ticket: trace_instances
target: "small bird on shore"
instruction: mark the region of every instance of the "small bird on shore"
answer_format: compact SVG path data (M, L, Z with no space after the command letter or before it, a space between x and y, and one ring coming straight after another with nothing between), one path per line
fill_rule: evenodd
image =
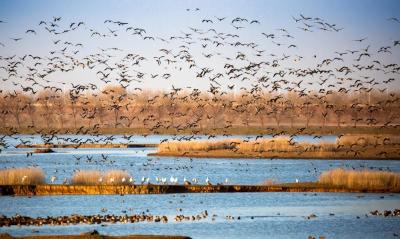
M210 181L207 175L205 182L206 181L207 186L208 185L211 185Z

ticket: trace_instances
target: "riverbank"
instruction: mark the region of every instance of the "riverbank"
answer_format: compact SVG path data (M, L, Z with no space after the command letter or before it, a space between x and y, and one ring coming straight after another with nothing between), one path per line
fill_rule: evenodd
M162 194L185 193L224 193L247 192L332 192L355 193L400 193L399 189L365 189L361 188L355 189L342 186L335 186L313 182L307 182L305 183L289 183L269 185L155 185L151 184L147 185L58 185L54 184L32 185L0 185L0 195L7 196L60 195L98 195L102 194L109 195L140 194Z

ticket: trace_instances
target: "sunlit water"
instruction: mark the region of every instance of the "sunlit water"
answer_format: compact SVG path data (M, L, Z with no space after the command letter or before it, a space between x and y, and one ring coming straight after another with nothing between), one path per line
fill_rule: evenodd
M102 233L115 235L136 234L176 234L192 236L194 238L306 238L310 235L332 238L391 238L400 233L400 218L366 217L369 212L376 209L381 210L400 208L400 195L377 194L297 193L222 193L220 194L134 195L116 196L112 195L86 196L0 197L0 213L9 216L20 214L34 217L41 216L56 216L76 214L102 214L101 209L106 208L108 213L121 215L126 210L128 214L136 214L145 211L155 215L166 215L170 218L168 224L156 223L87 225L0 228L0 232L7 232L13 235L26 235L34 233L45 234L76 234L94 229ZM242 184L257 184L269 179L280 182L307 181L316 181L321 172L338 167L364 169L387 170L400 172L400 161L356 160L352 161L338 160L218 159L206 159L163 157L147 157L148 152L156 152L156 148L99 149L55 149L56 153L27 155L33 149L16 149L11 146L20 143L20 139L29 140L33 143L41 143L39 136L25 135L6 139L10 147L2 150L0 154L0 168L38 166L45 171L47 182L52 175L57 177L56 183L60 183L66 178L70 178L76 170L95 169L105 171L111 169L127 170L139 182L142 177L149 177L154 184L156 177L178 177L181 184L184 177L188 179L196 178L203 184L207 176L213 183L223 183L227 177L229 183ZM207 209L210 216L205 220L191 222L173 222L176 214L195 215ZM149 136L147 137L131 137L131 143L157 143L166 138L174 136ZM298 138L299 141L314 141L313 136ZM226 216L241 216L240 220L227 220ZM128 142L121 137L117 137L113 142ZM335 137L327 136L322 140L335 141ZM305 219L312 213L318 216L314 219ZM217 215L214 220L210 219L213 214Z

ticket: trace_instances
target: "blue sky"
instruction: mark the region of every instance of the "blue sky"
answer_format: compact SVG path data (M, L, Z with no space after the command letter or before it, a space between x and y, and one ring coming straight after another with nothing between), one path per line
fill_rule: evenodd
M160 55L159 48L170 48L176 53L181 42L166 44L160 41L146 41L126 35L124 29L113 25L103 24L106 19L117 21L128 22L130 26L146 29L146 36L166 38L191 32L189 27L207 30L213 28L220 32L240 35L239 42L256 42L259 50L265 50L265 54L303 56L301 62L282 63L282 67L312 67L326 58L335 56L334 52L349 49L360 49L371 45L371 51L375 52L382 46L393 46L393 42L400 39L400 23L387 20L392 17L400 18L400 1L392 0L376 1L372 0L358 1L318 1L314 0L298 1L227 1L185 1L181 0L169 1L129 1L125 0L115 1L62 1L40 0L35 1L9 0L1 0L0 5L0 20L5 21L0 26L0 42L6 46L0 46L0 56L7 57L15 54L21 57L25 54L47 56L55 47L52 42L59 39L85 45L76 56L81 58L99 51L99 48L116 47L123 49L123 53L132 52L145 56L149 62L135 69L150 74L171 72L173 76L169 80L159 79L149 79L137 85L144 88L167 89L172 85L205 88L210 84L207 80L201 81L194 76L194 69L179 71L170 66L156 67L150 63L154 56ZM201 48L192 46L191 52L197 60L199 67L217 67L224 64L222 57L234 57L239 51L248 53L246 49L232 48ZM311 17L317 17L344 30L337 32L327 32L321 31L303 32L291 17L300 18L299 14ZM100 84L95 73L87 70L77 70L69 73L57 72L47 78L51 81L95 83ZM55 16L63 18L58 24L62 27L66 27L72 22L85 21L85 27L71 33L55 36L44 31L43 27L38 25L40 21L51 21ZM281 38L276 40L286 46L292 44L298 45L298 49L289 49L272 44L270 39L265 39L261 32L281 35L278 28L285 28L294 39ZM236 30L228 23L237 16L251 20L256 19L262 24L245 25L244 29ZM400 47L392 48L392 54L374 55L377 59L388 63L400 63ZM110 30L115 30L119 37L99 39L91 37L88 33L90 29L106 33ZM22 79L12 79L7 81L1 81L2 89L13 88L12 81L17 82ZM205 60L202 53L221 54ZM24 33L28 28L37 31L36 35ZM386 76L372 73L371 77L386 79ZM213 19L213 24L202 23L202 19ZM399 80L391 83L393 87L399 88ZM227 17L224 21L218 22L215 17ZM4 79L8 76L0 70L0 77ZM16 43L9 38L24 38ZM352 40L364 38L368 38L361 43ZM118 56L119 52L113 52L113 56ZM271 61L271 56L264 58ZM351 64L349 60L346 64Z

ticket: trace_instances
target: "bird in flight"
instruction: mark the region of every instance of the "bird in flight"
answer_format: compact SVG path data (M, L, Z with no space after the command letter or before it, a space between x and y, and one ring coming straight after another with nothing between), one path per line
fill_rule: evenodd
M221 22L222 21L225 19L226 19L226 17L220 18L219 18L215 16L216 19Z
M31 29L28 30L24 33L32 33L36 35L36 31L35 31Z
M367 39L367 37L364 38L352 40L354 41L361 42Z
M17 41L15 42L22 40L22 38L9 38L12 40Z
M392 17L387 20L389 21L394 21L400 23L399 19L395 17Z

